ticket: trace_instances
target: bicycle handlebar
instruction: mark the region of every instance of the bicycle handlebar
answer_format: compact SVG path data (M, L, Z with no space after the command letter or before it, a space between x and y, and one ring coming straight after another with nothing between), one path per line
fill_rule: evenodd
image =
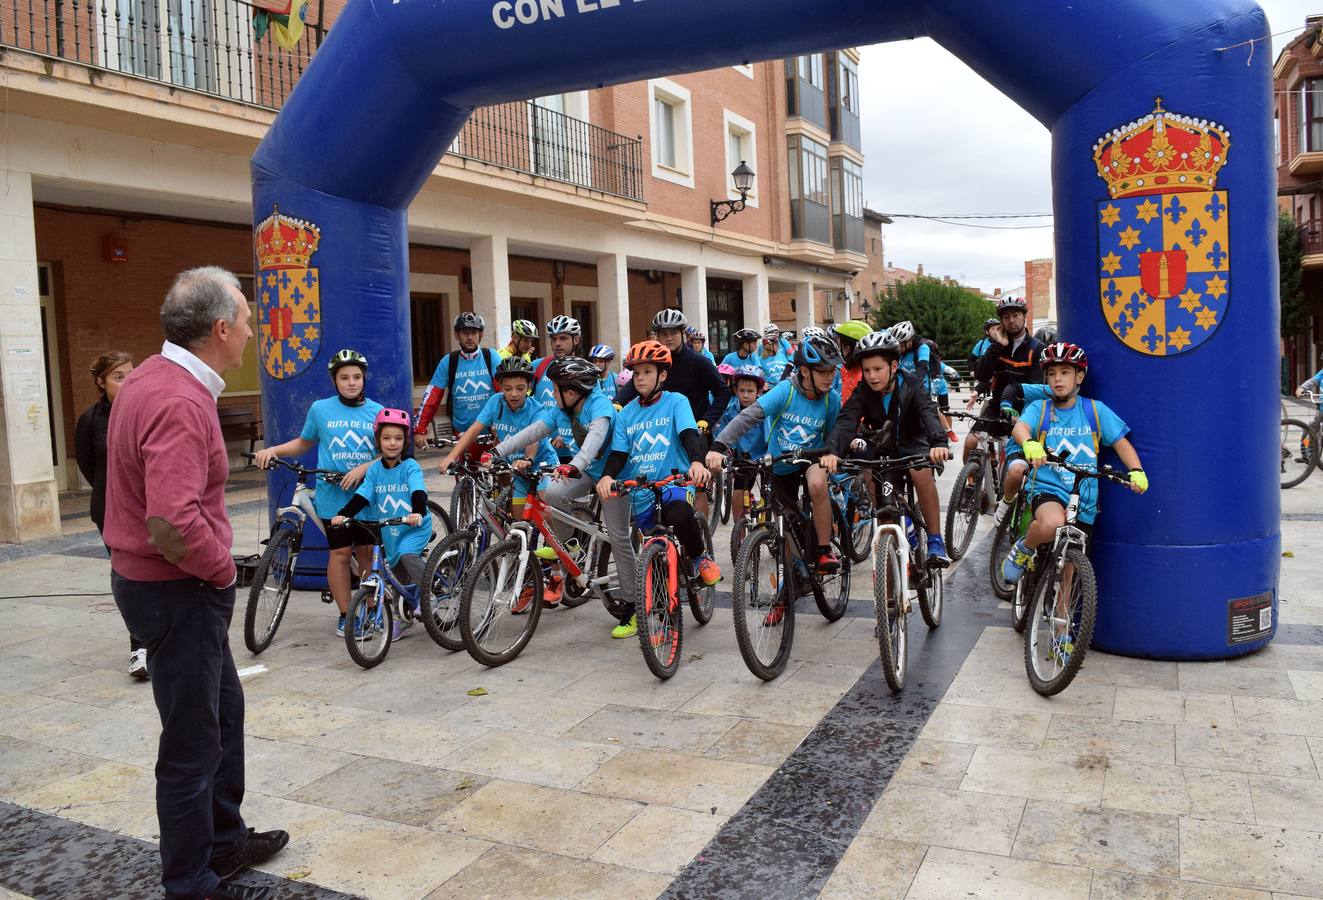
M612 486L612 494L617 496L637 490L648 489L658 490L667 486L688 487L693 483L686 472L674 472L669 476L659 480L637 479L618 481Z
M831 452L826 448L816 448L811 450L802 450L781 454L777 456L766 456L756 459L731 456L726 459L723 467L750 469L758 469L767 468L780 463L811 464L819 460Z
M264 469L268 471L272 468L285 468L291 470L301 477L310 475L323 477L329 483L335 484L340 482L346 473L342 472L305 467L297 463L292 463L280 457L274 457L270 461L271 465ZM256 457L256 453L243 452L241 456L253 461Z
M936 469L943 468L941 463L934 462L925 454L916 454L905 457L885 458L876 460L854 459L843 459L839 467L844 471L876 471L909 470L919 468L931 468Z
M1071 472L1079 477L1103 479L1107 479L1119 484L1128 485L1129 481L1128 476L1120 473L1108 464L1097 470L1071 463L1051 451L1047 451L1045 461L1046 463Z
M405 517L395 517L379 520L366 520L350 517L345 522L340 525L331 525L328 527L339 528L349 527L351 523L371 527L389 527L407 524Z

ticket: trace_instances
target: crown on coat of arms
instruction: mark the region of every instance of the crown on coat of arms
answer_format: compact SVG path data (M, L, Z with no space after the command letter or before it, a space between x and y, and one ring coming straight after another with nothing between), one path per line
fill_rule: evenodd
M1230 141L1229 132L1219 125L1204 119L1175 114L1162 108L1162 97L1157 97L1154 112L1112 131L1095 143L1094 159L1098 174L1107 184L1112 198L1144 194L1204 190L1211 190L1215 185L1217 173L1225 163Z
M255 238L259 269L308 268L312 256L318 248L321 235L319 227L309 222L293 218L279 213L278 208L273 207L273 213L257 226Z

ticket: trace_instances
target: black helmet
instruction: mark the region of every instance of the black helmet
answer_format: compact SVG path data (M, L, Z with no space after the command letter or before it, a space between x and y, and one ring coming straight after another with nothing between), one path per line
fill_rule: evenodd
M328 372L333 378L340 367L351 365L360 367L366 376L368 366L367 359L360 353L352 349L345 349L336 353L328 363Z
M999 319L994 317L986 319L982 329L986 333L991 328L1000 324Z
M755 342L760 340L760 335L754 330L748 328L744 328L735 332L732 337L735 343Z
M485 323L482 316L472 312L463 312L455 318L453 328L456 331L463 329L472 329L480 331L485 331Z
M1044 344L1055 344L1058 340L1058 333L1055 327L1051 326L1042 326L1034 334L1035 339Z
M597 387L601 374L596 365L582 357L569 356L554 361L547 368L546 375L553 383L564 388L571 388L585 395L590 393Z
M845 364L839 348L834 341L824 336L814 336L799 343L794 356L794 364L799 367L805 367L817 369L839 368Z
M495 370L493 378L499 382L504 377L513 375L525 377L531 386L534 380L534 369L532 363L518 355L513 355L501 361Z

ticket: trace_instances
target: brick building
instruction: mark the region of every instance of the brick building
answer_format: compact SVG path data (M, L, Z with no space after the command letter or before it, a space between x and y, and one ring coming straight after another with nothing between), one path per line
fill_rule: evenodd
M853 290L856 296L867 298L870 304L875 304L886 283L884 244L882 225L891 223L890 219L882 214L866 207L864 211L864 245L867 262L854 279Z
M857 51L846 49L479 108L409 209L412 358L420 388L451 343L450 321L462 309L544 321L561 312L581 319L588 339L619 343L639 339L656 310L675 305L708 330L713 351L726 350L732 331L774 318L790 329L850 315L853 277L869 262L863 201ZM78 20L60 18L74 7L40 0L18 25L0 13L0 64L7 84L5 194L0 202L0 296L6 297L5 352L0 358L6 453L0 463L0 541L59 530L57 491L80 486L73 460L73 423L97 397L86 367L102 351L123 348L141 359L160 348L157 308L172 278L180 269L212 262L250 279L253 268L249 158L344 2L326 0L294 52L252 37L251 7L239 0L212 0L173 11L169 23L156 21L156 8L116 0L77 9ZM221 404L261 413L256 348L246 370L231 377ZM757 174L745 210L713 225L711 201L737 198L731 173L744 160Z
M1031 327L1036 328L1048 322L1056 323L1055 269L1053 257L1024 261L1025 279L1025 298L1028 304L1027 321L1031 322Z
M1311 16L1306 19L1306 29L1283 48L1274 65L1275 119L1279 206L1292 215L1302 230L1304 251L1302 288L1308 309L1307 326L1301 335L1282 343L1288 371L1287 379L1293 386L1323 366L1323 16Z

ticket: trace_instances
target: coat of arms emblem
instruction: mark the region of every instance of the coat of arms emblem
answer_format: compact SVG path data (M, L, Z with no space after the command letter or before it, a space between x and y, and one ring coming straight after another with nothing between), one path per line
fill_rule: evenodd
M305 369L318 353L321 337L319 272L309 265L321 238L320 229L314 224L287 216L275 209L271 215L257 226L255 237L258 272L257 280L258 336L261 363L267 374L276 379L290 378Z

